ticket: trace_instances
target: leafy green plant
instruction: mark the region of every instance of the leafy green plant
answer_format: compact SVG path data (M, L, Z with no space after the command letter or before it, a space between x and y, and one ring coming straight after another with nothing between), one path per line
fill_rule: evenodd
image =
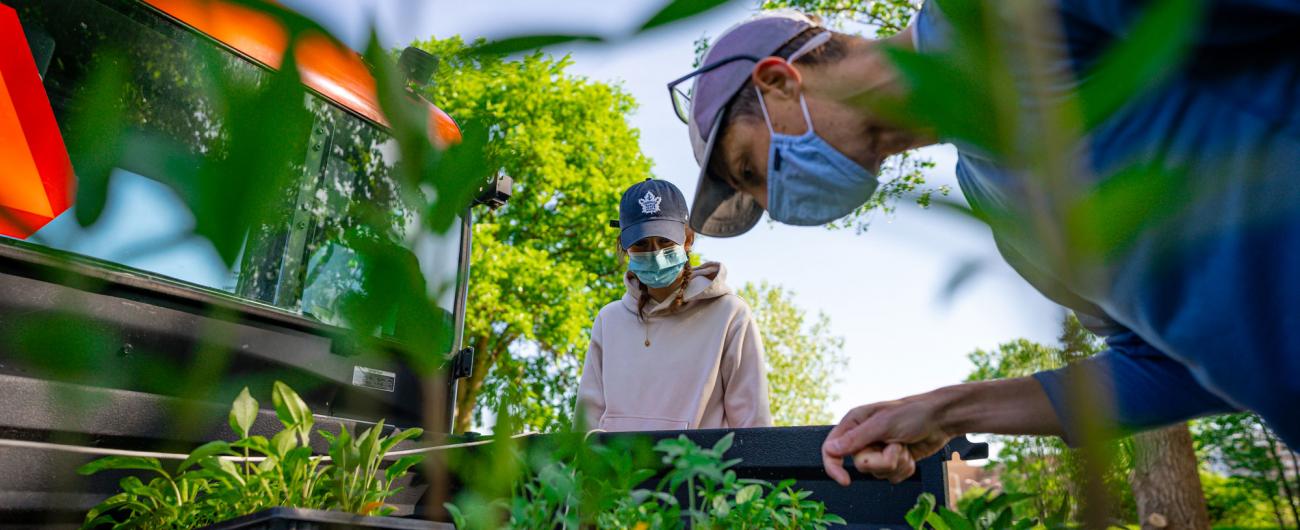
M788 479L774 485L762 480L739 479L730 468L739 463L740 459L724 460L724 453L731 447L733 436L729 434L710 448L701 448L684 436L671 440L660 441L655 450L664 453L663 462L671 466L671 470L659 484L659 488L675 494L684 484L687 488L689 503L687 515L693 528L784 528L797 529L825 528L832 524L844 524L844 520L838 516L826 513L824 504L809 499L811 492L793 489L794 480Z
M380 471L386 455L398 442L420 436L422 429L414 428L383 437L383 421L354 436L344 427L339 434L316 431L329 442L329 457L314 455L310 446L313 417L307 405L289 386L277 381L272 394L273 406L284 429L270 438L249 433L259 409L246 387L232 404L228 422L240 439L233 442L213 441L200 446L170 472L157 458L112 456L93 461L78 469L83 476L107 470L143 470L155 475L146 482L135 475L121 479L121 492L100 503L87 514L83 527L182 529L206 525L276 506L338 510L364 515L386 515L394 511L384 501L402 489L394 485L424 456L406 455Z
M936 498L931 494L925 493L920 496L917 503L906 515L906 521L914 530L1004 530L1047 529L1064 528L1069 506L1064 504L1054 513L1044 519L1016 517L1014 507L1035 497L1031 494L986 492L984 494L963 500L956 510L936 506Z
M637 488L658 474L654 468L635 466L631 452L600 446L589 447L588 459L580 452L572 460L547 461L536 464L528 479L517 485L510 500L497 506L509 513L505 528L516 529L584 528L593 525L600 528L729 528L822 529L834 524L844 524L844 519L826 512L823 503L809 499L811 492L794 489L792 479L774 485L766 481L739 478L732 468L741 460L723 458L734 440L730 433L711 447L700 447L685 436L661 441L654 448L666 470L654 489ZM464 515L478 507L461 508L450 503L447 507L459 528L484 527ZM588 462L602 462L603 472L596 471ZM679 494L685 490L685 506L679 499Z

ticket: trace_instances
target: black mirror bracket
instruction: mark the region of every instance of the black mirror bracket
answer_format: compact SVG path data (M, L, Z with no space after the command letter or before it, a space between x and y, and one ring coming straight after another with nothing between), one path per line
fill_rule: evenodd
M497 174L492 177L481 185L478 190L478 194L475 200L475 204L487 205L490 209L495 210L503 206L508 202L512 195L513 180L510 176L502 174Z

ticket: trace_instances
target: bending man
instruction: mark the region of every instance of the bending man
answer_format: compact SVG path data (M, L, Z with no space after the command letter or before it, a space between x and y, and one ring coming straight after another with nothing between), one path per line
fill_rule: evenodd
M1027 281L1053 300L1074 310L1089 327L1106 338L1109 350L1074 366L1025 378L960 385L852 410L829 435L822 449L827 472L840 483L849 483L842 458L852 455L859 471L898 481L913 473L915 460L936 452L951 437L968 432L1059 435L1077 442L1080 411L1098 411L1122 431L1153 428L1199 416L1244 409L1258 412L1291 446L1300 446L1300 269L1300 51L1300 4L1284 0L1211 0L1189 57L1175 71L1109 116L1074 147L1066 188L1089 193L1120 180L1123 170L1139 164L1152 175L1170 175L1166 189L1141 201L1178 203L1173 207L1102 212L1095 218L1110 222L1112 214L1132 216L1131 240L1092 263L1061 263L1060 241L1071 241L1065 212L1036 210L1031 190L1041 188L1045 178L958 142L957 178L968 203L990 221L1001 254ZM890 39L875 41L830 31L798 14L764 14L731 28L708 49L700 69L670 84L677 112L687 122L701 174L689 223L700 234L726 238L747 232L766 210L775 222L818 226L849 214L871 197L882 160L898 152L944 140L888 120L855 102L949 88L905 86L881 50L887 45L926 54L952 51L954 30L934 3L927 3L907 30ZM1014 46L1042 48L1046 68L1067 82L1034 87L1049 99L1078 91L1078 79L1110 47L1125 38L1141 7L1121 0L1056 0L1049 9L1060 27ZM694 82L689 102L679 87ZM1088 381L1083 389L1065 383L1077 380Z

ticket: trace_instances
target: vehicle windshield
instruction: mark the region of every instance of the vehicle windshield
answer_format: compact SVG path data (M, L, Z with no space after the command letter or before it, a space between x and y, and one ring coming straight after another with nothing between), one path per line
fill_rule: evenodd
M403 200L390 173L397 159L397 147L382 128L312 93L305 104L315 118L296 182L272 201L277 205L275 220L252 230L244 239L243 250L233 264L228 266L208 240L193 234L195 218L174 187L170 169L155 156L127 156L110 177L105 208L97 222L83 229L75 219L75 205L26 239L30 242L216 290L335 325L343 324L336 303L345 291L361 289L359 258L347 242L361 229L359 205L372 212L380 208L392 222L385 234L363 234L400 243L412 253L449 322L454 312L454 290L445 287L456 279L461 234L453 228L444 237L413 229L419 225L418 211ZM201 157L222 157L223 124L216 120L218 104L200 80L219 67L227 77L260 83L270 72L133 0L0 0L17 10L65 141L73 141L67 126L95 64L109 44L133 64L122 101L130 126L140 133L169 139Z

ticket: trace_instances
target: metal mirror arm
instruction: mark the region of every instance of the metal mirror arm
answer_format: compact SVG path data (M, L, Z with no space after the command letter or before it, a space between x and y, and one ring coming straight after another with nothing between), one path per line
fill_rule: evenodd
M512 195L513 179L506 175L497 174L480 186L474 201L461 215L461 232L458 265L453 348L449 369L450 373L448 388L447 433L453 432L457 409L458 383L460 379L472 376L474 348L464 346L464 323L466 310L472 252L473 219L474 205L485 205L491 210L495 210L505 205Z

